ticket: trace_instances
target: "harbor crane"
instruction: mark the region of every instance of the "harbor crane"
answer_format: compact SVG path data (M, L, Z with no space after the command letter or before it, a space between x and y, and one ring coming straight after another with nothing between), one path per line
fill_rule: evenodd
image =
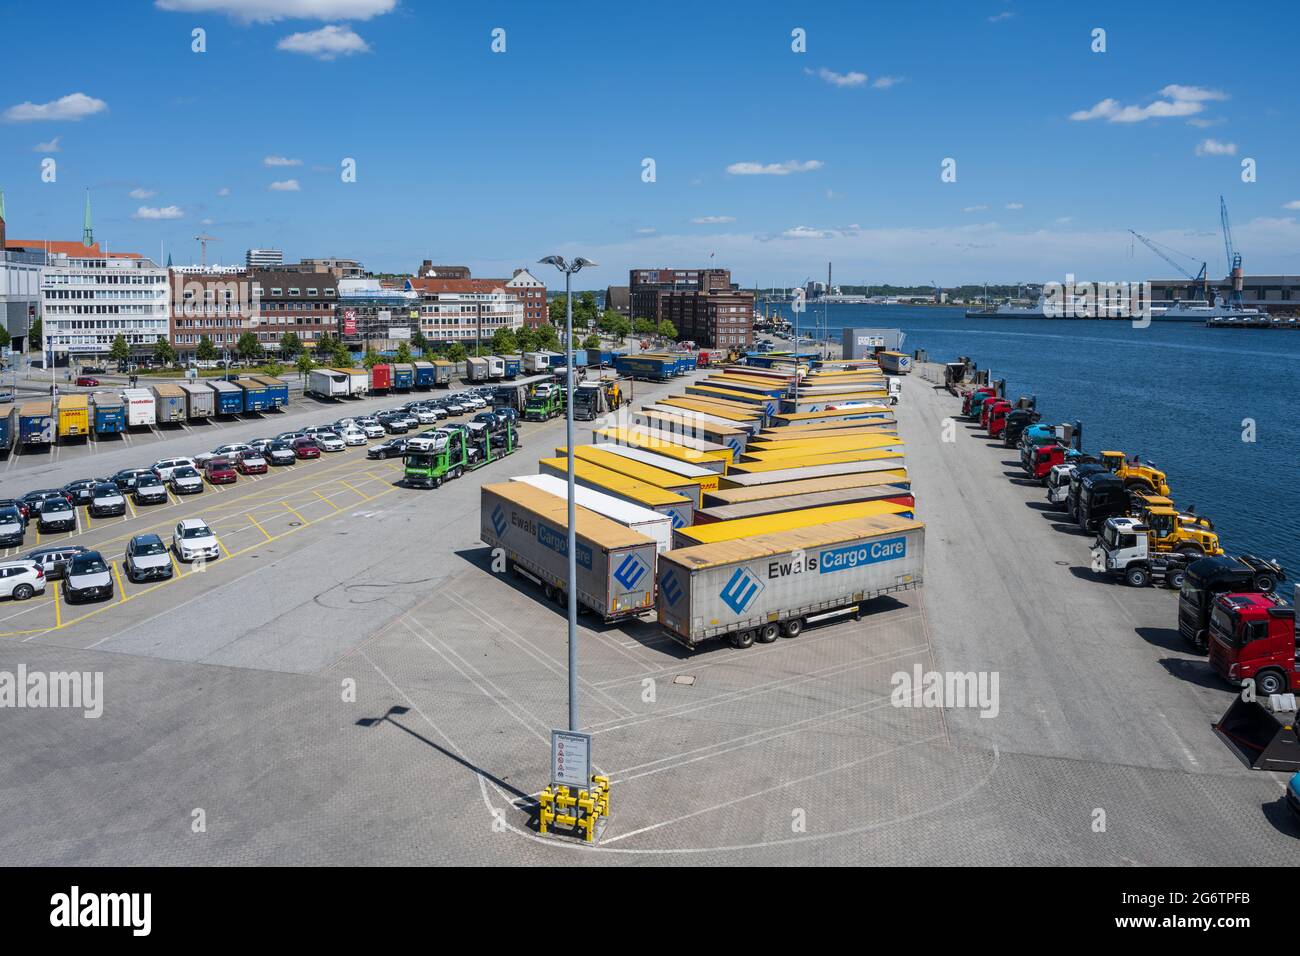
M1220 202L1221 221L1226 257L1229 268L1229 278L1232 288L1229 299L1229 304L1235 308L1241 308L1243 303L1242 293L1244 282L1244 273L1242 267L1242 258L1233 241L1226 202L1221 194Z
M1194 276L1169 255L1165 253L1158 243L1132 229L1128 229L1130 233L1174 268L1187 279L1191 281L1194 296L1208 302L1212 301L1207 278L1207 263L1202 260L1199 272ZM1179 252L1169 247L1170 251L1195 262L1195 257Z

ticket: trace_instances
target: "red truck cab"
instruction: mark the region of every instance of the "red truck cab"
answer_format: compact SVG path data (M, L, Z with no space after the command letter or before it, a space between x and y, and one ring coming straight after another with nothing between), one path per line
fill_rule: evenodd
M1065 445L1053 443L1040 445L1028 450L1029 454L1023 461L1025 471L1031 476L1039 480L1046 485L1048 478L1053 467L1065 463L1068 449Z
M976 395L991 395L995 393L995 389L990 386L983 386L972 389L963 395L962 416L968 416L971 411L972 401Z
M1234 684L1253 678L1258 696L1300 691L1300 670L1297 663L1297 637L1295 610L1274 594L1250 593L1234 593L1217 596L1210 616L1209 637L1209 663L1221 677Z
M1006 423L1006 415L1014 405L1005 399L998 399L984 402L981 411L981 425L986 431L989 437L997 437L1001 435Z

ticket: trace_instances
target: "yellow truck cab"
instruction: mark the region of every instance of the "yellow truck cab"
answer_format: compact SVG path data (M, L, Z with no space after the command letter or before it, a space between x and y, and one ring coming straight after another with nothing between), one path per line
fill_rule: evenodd
M1100 456L1102 464L1110 471L1122 479L1128 488L1135 491L1144 487L1161 496L1167 496L1171 493L1167 481L1166 474L1148 463L1128 459L1123 451L1101 451Z

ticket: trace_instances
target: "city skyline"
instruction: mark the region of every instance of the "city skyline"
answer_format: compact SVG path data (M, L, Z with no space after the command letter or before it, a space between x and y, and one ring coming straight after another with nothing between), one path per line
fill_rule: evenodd
M13 239L76 239L86 188L93 197L97 237L111 249L184 263L200 259L195 235L212 234L208 260L238 264L248 248L283 248L287 260L324 256L355 257L373 271L410 273L423 259L467 264L477 275L504 275L549 253L586 255L601 264L583 276L584 288L620 284L632 266L724 266L743 287L790 286L823 276L829 260L842 284L931 284L1165 277L1173 271L1129 236L1129 227L1208 263L1211 278L1226 274L1216 201L1224 194L1248 274L1300 273L1300 185L1287 165L1295 147L1296 93L1276 81L1294 11L1279 8L1277 28L1257 36L1244 21L1216 21L1212 46L1199 28L1217 8L1191 3L1181 18L1105 3L1080 13L1000 3L807 12L776 3L751 5L742 19L727 11L692 10L689 22L581 6L548 15L521 7L484 13L424 8L392 0L159 0L110 11L79 2L58 35L40 34L12 52L11 80L0 106L0 177ZM43 69L49 58L107 44L118 50L120 70L91 69L88 56ZM1253 53L1225 73L1213 51L1247 46ZM1242 182L1244 160L1255 163L1255 182ZM948 159L955 160L956 181L942 181ZM54 161L55 182L41 181L46 161Z

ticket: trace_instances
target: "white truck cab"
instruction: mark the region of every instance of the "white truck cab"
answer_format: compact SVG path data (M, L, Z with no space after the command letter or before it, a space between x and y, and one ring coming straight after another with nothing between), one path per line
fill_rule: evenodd
M1064 504L1068 496L1071 477L1076 467L1072 464L1059 464L1053 466L1047 475L1047 495L1049 503L1058 504Z
M1120 576L1132 587L1146 587L1158 579L1168 588L1176 590L1181 589L1189 556L1178 553L1152 553L1149 549L1148 527L1132 517L1113 517L1106 520L1093 550L1093 570L1113 576Z

